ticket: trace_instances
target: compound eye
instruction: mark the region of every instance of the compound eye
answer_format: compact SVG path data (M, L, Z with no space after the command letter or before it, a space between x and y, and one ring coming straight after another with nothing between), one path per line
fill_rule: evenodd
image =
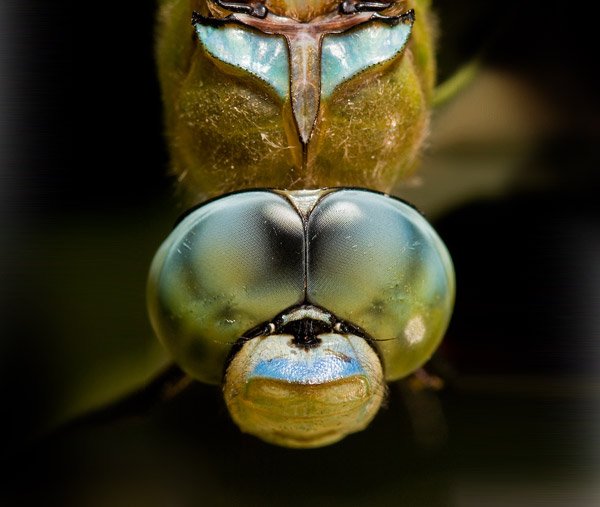
M230 195L210 202L194 210L179 223L157 252L151 268L148 289L148 305L153 326L157 335L175 359L190 375L205 382L220 383L225 361L232 345L248 330L272 318L287 307L300 303L304 296L304 244L302 220L291 204L276 194L266 191L253 191Z
M308 241L307 298L313 304L326 308L338 317L362 328L375 340L382 355L387 380L392 380L407 375L427 361L440 342L448 324L453 306L455 285L453 265L445 246L432 227L419 212L399 200L371 192L358 190L342 190L324 196L310 216L307 233Z

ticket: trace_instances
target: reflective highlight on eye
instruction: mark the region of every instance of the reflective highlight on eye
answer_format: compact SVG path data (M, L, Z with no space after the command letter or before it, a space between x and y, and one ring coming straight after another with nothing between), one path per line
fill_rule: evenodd
M411 345L415 345L421 342L426 336L427 328L422 315L417 315L410 319L407 324L404 330L404 335L407 342Z
M325 37L322 44L321 69L321 92L323 98L328 98L339 85L371 67L392 59L403 51L411 35L412 23L401 22L394 26L383 23L372 23L342 34L333 34Z
M264 34L248 29L229 25L218 27L199 24L194 25L198 36L204 47L214 58L244 70L252 74L265 82L273 88L281 99L285 99L289 94L289 70L287 50L285 40L281 37Z
M360 190L343 190L324 196L309 218L308 233L310 240L308 247L307 296L311 303L325 308L337 316L360 327L376 340L384 358L386 377L389 381L404 376L421 366L430 356L440 342L448 324L454 302L454 272L449 255L442 241L421 214L403 202L374 193Z
M296 348L320 348L319 341L315 336L328 330L344 334L342 321L361 330L372 339L383 360L386 380L392 380L407 375L427 361L441 340L450 318L454 295L454 272L446 248L433 229L417 211L401 201L369 191L344 189L313 193L314 206L306 206L307 193L256 191L234 194L212 201L189 214L175 229L158 252L152 266L149 284L149 306L153 324L158 335L182 366L193 376L208 382L219 382L230 347L254 328L287 329L296 322L310 323L301 328ZM327 377L338 367L340 378L356 374L357 363L336 361L341 357L352 357L347 350L337 355L315 355L313 360L300 363L291 355L270 356L268 364L255 363L247 376L268 374L269 378L309 384L333 381L338 377Z
M301 302L304 297L304 246L302 221L289 202L274 193L264 192L246 192L213 201L199 208L185 218L164 242L154 260L149 278L148 297L151 319L157 334L181 365L195 377L206 382L217 383L221 380L224 361L232 346L247 330L262 322L267 321L287 307Z
M450 319L454 289L453 266L442 242L421 214L397 199L357 187L387 191L412 172L428 128L429 106L435 71L428 1L315 1L175 0L163 3L157 31L157 52L173 170L192 203L222 195L193 209L178 224L156 254L148 281L148 304L154 331L175 360L188 375L206 383L221 384L228 411L241 430L278 445L303 448L328 445L366 427L376 414L386 394L386 382L409 374L426 363L439 343Z

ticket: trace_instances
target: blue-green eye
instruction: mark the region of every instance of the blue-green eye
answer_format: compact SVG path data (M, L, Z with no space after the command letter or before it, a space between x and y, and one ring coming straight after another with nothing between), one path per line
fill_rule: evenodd
M248 192L213 201L201 207L182 220L160 248L152 264L149 282L149 305L152 322L157 334L181 365L194 377L206 382L217 383L221 381L224 362L233 344L249 329L271 318L285 308L301 302L304 297L304 245L302 220L287 200L277 194L266 192Z
M307 297L312 303L326 308L337 316L362 328L376 340L383 357L387 379L392 380L406 375L423 364L437 347L445 331L454 303L454 271L449 255L439 236L419 212L403 202L374 193L360 190L346 190L325 195L308 220L309 252L307 283Z
M268 440L293 446L321 445L365 426L375 414L383 397L384 381L405 376L424 364L438 345L450 318L454 294L454 272L445 246L427 221L412 207L396 199L369 191L343 189L293 192L251 191L226 196L201 206L180 222L155 256L149 279L149 306L155 331L182 367L195 378L208 382L219 383L230 356L224 387L229 409L240 426ZM288 417L290 410L311 415L310 430L298 433L297 425ZM298 386L312 386L314 396L297 395ZM342 391L344 400L356 400L351 403L337 404ZM343 425L339 420L342 407L345 411ZM254 415L256 405L265 406ZM290 430L282 437L282 426Z
M339 4L318 1L208 0L193 5L203 12L191 12L197 48L176 36L188 29L190 2L176 2L178 8L165 7L157 49L174 167L193 202L232 191L267 187L273 190L249 190L222 196L194 209L180 221L154 258L148 284L148 303L154 330L176 361L193 379L221 385L229 412L241 430L287 447L313 447L329 444L366 427L385 398L386 382L408 375L423 365L438 345L449 322L454 296L454 272L446 247L423 216L402 201L368 190L333 187L368 187L386 192L411 171L427 130L434 69L427 2L339 0Z

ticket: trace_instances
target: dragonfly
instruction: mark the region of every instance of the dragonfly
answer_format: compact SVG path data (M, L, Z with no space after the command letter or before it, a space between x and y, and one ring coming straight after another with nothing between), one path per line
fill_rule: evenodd
M282 447L307 448L329 445L367 427L381 407L388 383L407 376L422 367L439 345L448 326L454 302L455 278L450 254L434 229L414 206L389 193L394 184L414 172L426 136L435 75L431 20L428 1L296 0L234 1L216 0L163 0L159 15L157 53L172 167L189 208L157 251L151 267L148 284L148 308L154 331L175 361L193 380L221 386L228 411L240 430Z

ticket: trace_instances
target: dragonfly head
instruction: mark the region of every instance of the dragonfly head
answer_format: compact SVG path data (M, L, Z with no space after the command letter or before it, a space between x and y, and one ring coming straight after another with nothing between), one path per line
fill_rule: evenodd
M440 238L419 212L397 199L361 189L323 189L299 192L257 190L236 193L210 201L193 210L181 220L156 254L149 277L148 302L154 331L182 368L202 382L221 384L229 411L241 429L270 442L291 447L313 447L331 443L365 427L376 414L385 394L385 382L404 377L424 364L439 344L450 319L454 295L454 274L451 260Z

